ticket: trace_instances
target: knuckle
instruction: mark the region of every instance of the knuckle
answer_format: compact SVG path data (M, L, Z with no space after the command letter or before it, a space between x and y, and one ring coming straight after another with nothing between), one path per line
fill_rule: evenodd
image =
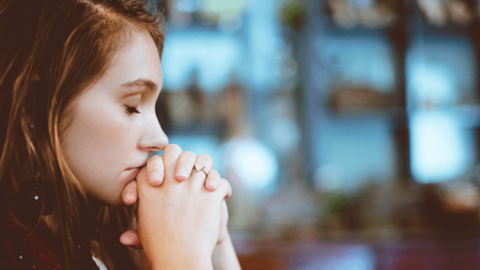
M212 158L209 155L205 154L200 154L197 158L197 159L202 161L205 162L213 162Z
M216 194L217 194L219 199L224 199L226 195L228 198L230 193L231 195L231 189L230 185L226 179L222 178L221 177L220 182Z
M225 182L223 178L221 178L218 186L218 189L224 188L225 186Z
M179 145L175 144L171 144L167 145L164 151L171 152L182 151L181 147Z
M182 154L182 155L186 160L191 161L195 161L196 157L195 153L191 151L184 151Z
M155 164L161 162L162 162L162 157L159 155L154 155L148 160L147 165L147 166L151 164Z
M231 193L232 188L230 183L227 179L223 178L222 177L222 182L226 185L227 189L231 190L230 191Z
M220 178L220 175L216 169L212 169L209 174L210 177L219 178Z
M160 159L159 159L154 162L147 164L147 170L149 174L152 170L154 171L158 171L158 173L161 173L163 170L163 161Z
M224 185L229 186L230 186L230 185L229 181L224 178L221 178L221 181Z

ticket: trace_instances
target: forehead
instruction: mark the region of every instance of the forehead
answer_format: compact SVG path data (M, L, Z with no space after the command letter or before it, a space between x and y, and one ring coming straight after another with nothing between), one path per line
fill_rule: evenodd
M109 100L113 97L120 97L126 94L124 90L126 85L132 82L147 81L151 82L156 86L155 89L158 93L162 86L162 74L159 54L154 40L146 30L133 31L124 37L116 52L115 52L103 75L96 81L90 85L75 99L68 105L63 114L62 118L66 123L72 120L78 113L79 108L90 109L101 106L105 101Z
M147 30L137 28L133 28L123 39L116 53L114 53L110 63L100 81L111 84L122 84L140 79L149 80L156 84L160 87L162 82L162 75L159 54L155 42Z

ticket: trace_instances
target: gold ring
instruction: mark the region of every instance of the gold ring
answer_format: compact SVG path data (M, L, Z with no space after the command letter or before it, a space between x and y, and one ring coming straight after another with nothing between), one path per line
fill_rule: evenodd
M204 169L203 167L200 171L204 173L205 173L206 177L208 177L208 174Z
M208 177L208 174L205 170L206 167L199 168L199 167L196 163L195 166L194 165L196 172L200 172L200 171L204 173L205 173L206 177Z

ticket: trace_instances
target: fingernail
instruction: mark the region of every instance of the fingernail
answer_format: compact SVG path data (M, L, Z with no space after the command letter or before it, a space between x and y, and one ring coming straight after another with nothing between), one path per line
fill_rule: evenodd
M154 171L154 172L151 173L149 177L149 181L153 183L156 182L161 181L160 176L160 174L159 173Z
M150 184L154 186L158 186L163 182L161 180L156 180L149 182L152 183Z
M209 184L211 188L216 190L218 188L219 182L217 179L211 179L209 182Z
M177 172L177 175L180 176L185 177L186 179L187 175L187 170L184 168L179 168Z

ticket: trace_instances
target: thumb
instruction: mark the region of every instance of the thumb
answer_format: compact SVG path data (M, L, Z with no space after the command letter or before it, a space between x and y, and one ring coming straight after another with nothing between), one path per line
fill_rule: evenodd
M136 249L141 249L142 247L142 245L140 239L136 230L130 230L125 232L120 236L119 242L120 241L123 245L128 246L129 246Z
M135 181L131 181L131 182L127 184L124 188L122 192L122 199L125 205L130 205L134 204L137 200L137 182Z

